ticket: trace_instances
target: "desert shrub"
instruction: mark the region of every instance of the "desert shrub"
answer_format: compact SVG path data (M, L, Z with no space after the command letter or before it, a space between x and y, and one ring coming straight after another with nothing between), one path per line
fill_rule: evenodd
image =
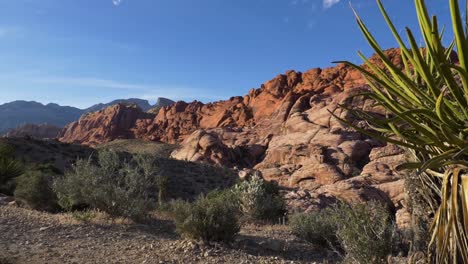
M329 213L328 221L336 223L336 236L340 244L341 248L345 253L345 258L346 262L363 264L384 263L385 258L392 253L394 243L395 227L393 220L391 218L387 208L379 202L369 202L360 204L350 205L342 203L337 204Z
M14 149L9 145L5 143L0 143L0 193L4 193L8 195L12 195L15 187L15 183L14 179L19 176L23 173L23 167L18 161L13 158Z
M143 155L141 154L136 156L136 160L138 164L143 170L146 174L150 175L154 175L154 181L157 193L158 206L163 207L166 199L167 193L167 189L170 182L170 178L166 175L164 170L160 169L156 170L154 165L155 161L154 157L147 155Z
M276 184L264 181L259 175L255 174L248 181L244 181L234 186L233 191L237 195L240 208L245 220L250 221L276 221L278 217L283 216L285 211L284 206L284 202L282 197L279 193L279 189Z
M326 247L333 247L337 245L337 239L336 235L337 227L335 222L331 221L330 222L332 210L323 210L318 212L302 213L297 214L290 217L289 225L293 233L297 236L309 242L314 244L319 245Z
M96 217L96 213L94 211L90 210L84 210L82 211L73 211L72 214L73 219L74 219L81 222L89 222Z
M134 220L143 220L147 215L150 210L154 208L155 204L153 195L154 191L154 176L156 169L153 162L149 157L135 156L129 161L122 161L117 152L107 151L102 151L98 153L97 163L94 163L91 158L84 160L78 160L71 170L66 172L65 176L56 180L54 184L54 188L57 194L59 203L63 208L70 210L85 205L106 212L112 217L122 216L130 218Z
M162 175L158 175L156 178L156 183L158 195L158 203L159 207L163 207L167 196L167 189L169 182L169 177Z
M16 187L14 194L16 200L30 208L37 210L51 211L55 211L59 209L57 202L57 198L52 188L53 174L39 170L30 170L25 173L17 178Z
M240 230L239 216L237 203L233 194L230 190L225 191L216 191L204 196L200 196L192 203L181 201L177 201L172 204L172 209L178 233L185 237L205 241L222 241L226 242L231 241Z
M340 203L332 207L323 210L319 212L303 213L292 216L290 220L290 226L293 233L297 236L304 239L309 242L320 245L329 247L344 255L344 259L346 263L373 264L380 263L384 263L387 256L391 254L400 241L396 240L397 234L395 226L386 207L380 203L371 201L366 203L351 205Z

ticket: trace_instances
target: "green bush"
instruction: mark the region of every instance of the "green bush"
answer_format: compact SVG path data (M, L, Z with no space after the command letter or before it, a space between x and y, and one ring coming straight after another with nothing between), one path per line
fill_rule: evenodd
M181 201L177 201L173 203L172 208L177 229L177 232L183 236L188 238L206 241L219 241L230 242L240 229L238 206L234 194L229 190L224 192L216 191L204 196L200 196L192 203Z
M92 159L82 160L78 160L71 171L66 172L65 176L56 180L54 184L54 189L57 194L59 203L64 209L71 210L86 206L106 212L112 217L122 216L130 218L134 220L143 220L147 215L149 211L155 208L154 189L155 184L154 179L156 171L156 167L153 160L149 157L135 156L129 161L122 161L117 152L107 151L102 151L98 153L97 164L93 163Z
M389 214L387 207L378 202L371 201L366 203L351 205L340 203L333 208L328 221L336 223L336 235L341 247L346 254L345 259L348 263L371 264L384 263L387 256L391 254L393 249L395 232L395 225Z
M292 216L290 220L290 226L293 233L297 236L315 244L329 247L339 252L344 253L344 259L346 263L373 264L384 263L387 256L391 254L396 244L396 231L395 226L386 207L380 203L376 202L369 202L361 204L351 205L340 203L332 207L323 210L319 212L303 213Z
M240 208L245 220L250 221L268 221L273 222L285 214L285 208L283 198L279 193L279 189L276 184L264 181L259 175L255 174L250 180L241 182L241 183L234 186L233 192L237 195Z
M332 211L327 209L319 212L302 213L294 215L290 218L289 224L292 231L295 235L309 242L314 244L319 245L326 247L332 247L337 246L337 239L336 234L337 228L336 223L330 220Z
M52 188L52 184L53 178L52 174L38 170L27 171L27 172L21 176L17 178L16 188L14 192L14 195L17 201L33 209L38 210L51 211L55 211L59 209L57 202L57 198Z

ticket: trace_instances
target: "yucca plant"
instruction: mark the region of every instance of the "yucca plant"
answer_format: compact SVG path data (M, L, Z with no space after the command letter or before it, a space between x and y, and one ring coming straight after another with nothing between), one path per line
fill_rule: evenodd
M7 144L3 143L0 142L0 187L2 186L12 179L19 176L23 173L23 170L21 164L17 161L11 157L14 150L13 151L12 147Z
M429 204L433 209L434 216L431 228L432 233L429 245L428 259L429 263L468 263L468 137L468 18L462 19L462 12L458 0L449 0L454 38L452 44L444 45L442 40L444 29L439 28L437 16L430 17L424 0L415 0L416 12L424 44L419 46L412 31L406 27L407 43L399 34L380 0L376 0L380 10L399 46L403 65L394 65L378 43L360 17L356 14L357 24L380 60L379 63L372 62L359 52L360 57L364 60L364 66L359 66L349 62L343 62L360 71L370 85L370 92L361 95L374 101L378 107L385 109L386 118L382 119L367 110L341 106L358 119L367 121L372 130L366 129L341 119L359 131L373 137L402 147L412 154L412 161L400 167L404 169L415 169L422 183L422 189ZM455 50L458 55L458 60L452 60ZM463 10L468 10L468 5Z

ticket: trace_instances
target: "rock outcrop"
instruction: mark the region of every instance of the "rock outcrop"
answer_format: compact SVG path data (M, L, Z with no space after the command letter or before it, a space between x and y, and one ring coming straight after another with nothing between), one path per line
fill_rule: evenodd
M88 108L84 109L84 113L82 114L99 111L114 105L119 104L132 104L136 105L145 112L151 109L154 106L151 106L149 102L146 100L135 98L131 98L127 99L120 99L114 100L108 103L102 103L96 104Z
M281 186L293 190L286 196L292 209L313 210L329 205L338 199L354 202L375 199L385 202L400 216L399 222L405 224L407 213L404 207L404 192L402 177L394 169L404 158L400 150L364 136L334 118L332 114L367 129L366 123L360 123L351 114L339 107L343 104L361 108L383 116L382 110L371 102L355 95L367 90L366 82L358 71L341 63L335 67L323 69L318 68L303 72L289 71L274 78L242 97L233 97L228 100L205 104L197 101L190 103L180 102L161 108L156 116L142 115L134 110L124 118L116 117L123 109L112 108L84 118L66 127L60 140L66 142L77 142L89 145L102 143L120 137L135 138L181 144L180 148L171 155L177 159L209 163L233 167L259 170L265 179L278 182ZM398 49L387 50L389 59L397 65L402 64ZM375 58L371 58L375 63L379 61Z
M121 104L117 104L96 112L88 113L84 115L77 121L70 124L61 132L60 139L62 142L73 143L86 143L83 145L88 145L92 146L103 143L106 143L116 139L127 138L134 138L135 136L132 130L135 128L137 120L138 121L150 120L155 116L144 112L137 105Z

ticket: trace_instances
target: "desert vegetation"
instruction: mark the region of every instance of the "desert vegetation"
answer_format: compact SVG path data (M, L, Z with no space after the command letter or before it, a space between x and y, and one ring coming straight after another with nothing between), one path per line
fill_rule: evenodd
M98 153L97 161L93 162L92 157L85 160L78 160L71 170L62 177L57 179L54 183L54 189L57 194L59 204L65 209L70 210L81 207L88 207L106 212L113 217L121 216L137 220L145 219L147 213L151 211L156 204L154 194L155 173L154 160L146 156L137 155L128 161L121 162L122 158L116 152L106 151L102 151Z
M200 196L192 203L177 201L172 204L172 209L177 230L180 234L189 238L206 241L221 241L228 242L232 241L234 237L240 230L239 208L234 193L227 191L215 191L208 194Z
M19 176L23 173L23 169L21 165L18 161L14 159L13 154L14 150L11 146L7 144L2 142L0 145L0 192L8 194L12 194L14 189L15 185L14 179Z
M182 235L197 239L201 239L205 241L231 241L235 235L239 232L241 224L262 222L265 223L277 221L278 216L283 216L285 211L283 198L278 194L278 187L271 183L266 182L256 174L251 179L241 182L229 189L212 191L206 195L201 195L192 203L177 201L172 204L172 210L178 231Z
M89 132L78 125L86 122L98 140L80 143L107 142L94 148L32 139L0 140L0 230L26 247L31 233L38 242L55 234L53 228L60 229L58 240L63 243L75 239L86 244L89 235L106 246L119 245L115 250L129 250L140 262L143 251L149 255L158 250L160 255L178 251L186 263L196 256L200 262L214 254L235 251L227 261L236 262L238 256L249 255L245 263L288 261L312 263L316 254L321 261L368 264L385 263L397 255L409 263L468 263L468 18L463 18L463 9L457 0L449 0L454 38L450 44L443 41L444 32L436 16L430 17L424 0L414 0L424 45L417 45L418 38L411 29L406 29L406 41L395 27L381 0L376 1L399 47L390 54L383 50L362 19L356 14L357 25L376 54L371 60L359 53L364 62L362 66L349 62L332 69L312 71L304 74L291 71L249 93L249 106L241 96L207 105L179 103L179 107L163 109L157 123L151 118L138 119L137 114L127 126L128 133L115 132L114 138L130 137L109 142L99 115L90 114L67 130L69 134L65 142L75 142L75 138L90 139L73 131ZM384 160L401 158L403 151L409 162L397 167L406 178L402 180ZM127 109L117 107L109 112L111 127L115 128ZM397 210L407 213L411 213L408 230L397 227ZM181 143L182 160L172 159L176 145L150 142L143 139ZM202 131L200 124L204 115L213 119L205 119L203 124L234 124L239 127L219 127ZM340 85L349 78L359 84ZM361 73L367 82L362 88L363 80L354 73ZM276 105L264 113L258 109ZM402 181L406 181L406 194L402 190ZM214 122L220 115L225 122ZM140 248L140 241L148 241L152 240ZM366 93L351 93L352 88ZM95 250L91 242L86 250ZM23 218L38 222L28 224ZM221 108L223 115L213 114Z
M389 17L382 3L378 0L377 2L390 29L399 45L404 66L400 68L390 62L366 25L357 14L356 18L360 29L384 66L380 67L359 54L364 61L364 66L359 66L349 62L344 62L360 71L366 78L371 89L365 96L372 99L385 110L383 119L369 112L344 106L350 113L370 124L374 131L364 129L354 124L348 123L354 128L377 139L398 145L407 150L411 161L400 168L414 170L414 175L421 183L418 191L422 198L423 206L432 212L432 223L427 231L432 233L427 244L427 261L431 263L468 263L468 239L467 232L468 206L467 143L468 97L468 53L467 18L463 19L464 10L457 0L449 0L454 40L448 45L444 45L443 38L444 30L440 28L437 17L430 17L425 2L421 0L415 0L416 11L424 44L421 48L417 43L417 38L410 29L405 29L409 41L405 42ZM454 57L456 51L458 59Z
M279 187L274 182L266 182L259 174L255 174L248 180L246 180L234 186L233 191L236 197L236 201L240 210L242 213L244 221L252 221L256 222L261 221L273 223L278 222L279 218L283 217L286 212L285 209L285 205L283 199L279 193Z
M378 202L372 201L362 204L357 204L351 205L343 203L339 203L334 206L318 212L302 213L292 216L290 223L291 229L295 235L308 241L334 250L341 254L346 263L385 263L387 257L392 255L395 252L403 249L395 224L390 215L386 206Z
M39 165L27 170L27 171L16 179L16 187L14 193L14 195L17 201L25 206L36 210L40 210L54 212L58 211L60 208L58 204L57 197L52 187L54 179L62 173L53 166L49 164L46 165Z

